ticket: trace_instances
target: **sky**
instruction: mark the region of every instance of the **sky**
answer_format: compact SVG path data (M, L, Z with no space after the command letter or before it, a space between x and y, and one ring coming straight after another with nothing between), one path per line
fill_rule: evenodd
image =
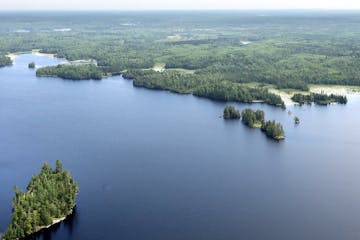
M360 0L246 0L248 1L242 0L9 0L0 0L0 11L3 10L162 10L171 9L175 10L208 9L234 9L232 10L241 9L360 9Z

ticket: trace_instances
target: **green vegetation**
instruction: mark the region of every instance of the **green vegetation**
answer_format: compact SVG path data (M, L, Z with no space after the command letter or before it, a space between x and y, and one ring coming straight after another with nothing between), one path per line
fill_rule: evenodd
M300 118L299 118L295 116L294 119L294 123L296 124L300 124Z
M252 128L260 128L263 124L265 121L265 115L263 111L259 110L254 111L250 109L246 109L241 113L242 117L242 120L244 124Z
M223 118L226 119L240 119L241 117L239 110L235 109L235 107L233 106L226 106L223 113Z
M29 184L28 184L26 193L24 193L15 187L15 196L13 200L13 211L11 224L6 231L3 237L4 240L10 240L22 238L38 231L44 227L52 224L54 220L63 218L70 214L75 204L76 195L78 191L78 187L68 171L63 170L62 163L58 160L56 163L56 167L54 171L46 162L43 166L39 175L33 176Z
M285 134L282 125L279 123L274 122L276 121L267 121L262 125L261 129L267 136L276 140L281 140L285 138Z
M0 42L0 54L38 49L44 53L52 53L59 57L70 60L95 59L100 69L87 68L77 69L65 74L61 71L51 70L49 74L61 77L81 79L92 78L99 79L102 75L119 74L125 72L134 79L134 85L155 89L163 89L181 93L193 93L200 96L216 99L244 102L261 101L274 105L282 105L281 101L264 89L244 88L243 84L254 82L274 85L278 88L308 90L308 84L323 84L360 85L360 35L358 30L359 14L350 12L315 11L305 12L283 12L269 11L263 16L259 16L264 12L184 12L123 12L78 14L74 13L37 13L36 16L26 13L5 13L0 16ZM165 73L156 73L150 70L158 63L162 63L161 67L165 65ZM66 27L72 31L60 32L53 31L57 27ZM4 65L4 57L0 57L0 66ZM27 31L19 31L25 27ZM6 57L6 65L10 63ZM40 75L47 74L40 71Z
M3 55L0 55L0 67L8 66L12 65L12 61L11 58L8 57Z
M185 94L190 93L200 97L204 97L216 100L227 101L234 101L246 103L251 103L255 101L263 102L274 106L285 107L284 103L279 96L271 93L265 88L258 87L256 88L244 86L238 83L222 80L216 74L209 76L202 76L199 74L184 74L177 72L170 71L161 73L149 70L137 70L133 71L129 71L123 74L124 78L133 79L134 86L160 90L161 89L168 90L173 92Z
M298 103L302 105L303 104L308 104L315 103L321 105L327 105L333 103L347 104L347 97L345 96L330 94L332 95L323 94L311 93L306 95L304 94L294 94L294 96L292 98L293 101Z
M283 128L281 124L274 121L265 121L265 115L263 111L259 110L254 111L250 109L245 109L241 114L242 118L242 122L246 125L251 128L261 128L262 131L269 137L276 140L282 140L285 138L285 134Z
M65 79L79 80L92 79L97 80L101 80L104 74L100 67L95 66L97 65L90 64L86 64L70 65L64 64L62 65L52 66L40 68L36 71L36 76L41 77L59 77Z
M32 62L28 64L28 68L33 69L35 68L35 64L36 63Z

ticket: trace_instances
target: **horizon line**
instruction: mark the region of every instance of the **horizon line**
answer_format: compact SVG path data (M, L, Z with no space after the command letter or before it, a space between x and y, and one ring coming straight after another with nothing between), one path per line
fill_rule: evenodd
M259 8L235 9L203 9L199 8L189 9L186 8L182 9L171 9L173 8L165 9L132 9L127 9L0 9L0 12L6 12L19 11L23 12L40 11L51 11L64 12L68 11L89 12L122 12L126 11L139 12L150 11L148 12L155 11L360 11L360 8L343 8L339 9L331 8L267 8L263 9Z

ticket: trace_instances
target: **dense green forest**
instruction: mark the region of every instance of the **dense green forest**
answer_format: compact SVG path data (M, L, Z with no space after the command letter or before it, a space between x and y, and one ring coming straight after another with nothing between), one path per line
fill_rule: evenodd
M71 65L67 64L62 64L62 65L43 67L44 68L39 68L36 72L36 76L41 77L59 77L64 79L81 80L88 79L101 80L104 74L101 68L97 67L96 65L90 64Z
M242 117L242 120L244 124L252 128L259 128L264 124L265 120L265 114L263 111L259 110L254 111L250 109L246 109L241 113Z
M2 55L0 55L0 67L2 67L12 65L12 61L9 57Z
M321 105L327 105L333 103L346 104L347 102L347 97L345 96L330 94L331 95L323 94L311 93L309 94L294 94L294 96L292 98L293 101L298 103L301 104L308 104L315 103Z
M239 110L235 109L235 107L233 106L226 106L223 112L223 118L226 119L239 119L241 118L241 114L240 114Z
M215 99L248 102L259 100L275 105L283 104L276 97L264 90L244 88L240 84L253 82L272 84L278 88L287 88L308 90L308 84L333 84L360 85L360 16L357 12L315 11L205 11L201 12L191 11L155 12L118 12L96 13L58 12L54 13L40 12L34 15L30 13L3 13L0 17L0 54L38 49L42 52L55 54L69 60L94 59L105 75L128 72L127 76L135 78L134 85L156 89L163 89L183 93L190 93ZM66 73L52 69L51 75L70 78L100 78L100 69L89 68L75 70ZM166 66L161 73L150 70L157 64Z
M279 123L274 122L276 121L267 121L262 125L261 129L267 136L276 140L281 140L285 138L285 134L282 125Z
M12 240L22 238L36 232L45 226L51 225L54 219L62 218L70 214L75 204L75 200L78 189L77 183L73 179L68 171L63 170L62 163L58 160L56 163L56 168L53 170L46 162L43 166L39 174L32 177L31 181L28 185L25 193L15 187L15 196L13 199L13 211L11 224L6 231L3 237L4 240Z
M157 72L150 70L136 70L134 71L129 71L123 74L124 77L134 79L133 84L135 86L153 89L163 89L178 93L192 93L197 96L204 97L216 100L227 101L234 101L246 103L251 103L255 101L265 102L265 103L276 106L285 107L284 103L279 96L269 92L267 89L263 88L246 87L236 82L227 81L221 78L216 74L212 74L208 76L203 76L199 74L185 74L177 72Z
M259 128L269 137L276 140L281 140L285 139L285 134L283 128L281 124L274 121L265 121L265 115L264 111L260 110L245 109L240 113L235 107L231 106L225 106L223 114L224 119L239 119L241 118L243 123L247 126L251 128ZM300 123L300 119L295 116L295 123L298 124Z
M31 62L28 64L28 68L33 69L35 68L35 62Z

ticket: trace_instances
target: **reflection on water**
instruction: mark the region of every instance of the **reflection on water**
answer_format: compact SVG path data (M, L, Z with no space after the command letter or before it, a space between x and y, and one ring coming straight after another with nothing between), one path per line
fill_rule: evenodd
M72 236L74 227L78 224L78 220L76 207L75 207L71 215L70 215L63 221L59 223L54 225L47 229L44 229L38 233L35 234L25 239L26 240L52 240L52 236L56 235L58 231L61 231L63 236L67 236L68 237L63 239L67 239Z

